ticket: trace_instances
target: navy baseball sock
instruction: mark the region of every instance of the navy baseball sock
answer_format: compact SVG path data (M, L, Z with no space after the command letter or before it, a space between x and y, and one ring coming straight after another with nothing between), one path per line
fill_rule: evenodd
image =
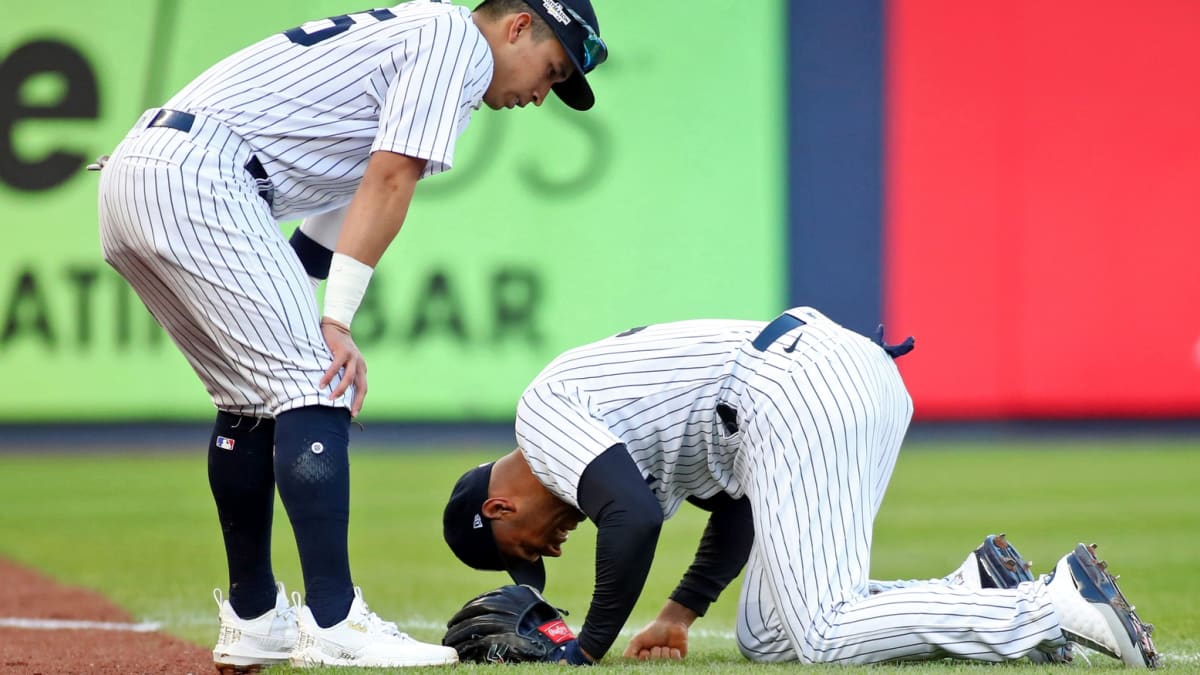
M272 457L275 427L274 420L241 416L218 411L208 452L208 476L224 538L230 582L229 600L235 611L241 618L254 618L274 607L277 593L271 563L271 532L274 503L274 473Z
M348 561L349 469L348 455L349 411L343 408L309 406L288 411L277 415L275 437L275 476L280 495L295 534L305 586L305 601L319 626L328 627L345 619L353 599L353 588Z

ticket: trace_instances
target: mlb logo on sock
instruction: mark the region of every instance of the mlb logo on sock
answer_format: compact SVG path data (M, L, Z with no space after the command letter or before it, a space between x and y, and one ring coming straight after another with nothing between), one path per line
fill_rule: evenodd
M233 450L235 442L234 439L229 438L222 436L216 436L216 446L221 449L228 450Z

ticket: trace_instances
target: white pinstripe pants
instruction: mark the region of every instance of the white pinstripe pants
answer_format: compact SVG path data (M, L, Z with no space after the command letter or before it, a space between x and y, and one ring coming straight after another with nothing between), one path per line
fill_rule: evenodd
M99 197L100 240L105 259L132 285L142 301L178 346L204 384L218 410L264 418L298 407L320 404L347 407L353 391L332 402L316 385L332 358L319 329L319 313L307 276L244 166L253 150L227 128L197 115L190 133L168 128L144 128L156 110L147 111L114 152L101 174Z
M955 657L995 661L1019 658L1043 643L1062 644L1062 634L1042 584L1034 582L1012 591L978 590L933 583L868 595L872 528L912 414L912 402L890 357L869 339L842 328L815 311L805 308L789 311L806 321L761 352L747 344L737 363L747 385L738 402L743 437L737 472L754 508L755 542L741 590L737 630L738 647L750 660L864 664L895 660Z

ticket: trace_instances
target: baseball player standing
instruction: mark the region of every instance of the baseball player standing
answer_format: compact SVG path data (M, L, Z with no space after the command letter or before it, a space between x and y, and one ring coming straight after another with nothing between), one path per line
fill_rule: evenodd
M563 353L542 371L519 398L516 422L517 449L499 460L469 470L457 481L444 513L444 537L459 559L477 569L507 569L515 582L544 587L543 556L559 556L570 531L585 517L597 524L595 593L578 638L565 649L567 661L581 664L601 658L613 644L642 591L662 524L686 500L712 512L695 559L657 618L635 635L624 655L643 658L683 658L689 628L745 566L736 630L739 648L751 661L858 664L948 657L992 661L1063 654L1067 639L1093 646L1134 666L1156 663L1148 627L1137 618L1091 550L1082 545L1062 559L1051 576L1011 584L981 583L982 559L972 554L954 576L938 581L880 583L869 580L872 528L912 414L912 402L892 360L911 349L911 340L893 347L851 332L811 308L793 308L771 322L701 320L645 326ZM984 546L1005 556L1012 550L1003 537L990 537Z
M230 578L228 601L216 590L221 630L213 658L222 670L235 671L279 662L390 667L454 662L454 650L415 641L369 611L351 577L347 551L349 489L348 430L367 393L366 364L352 337L351 324L377 262L401 227L419 179L451 169L457 139L480 104L496 109L540 105L552 90L570 107L586 111L595 101L585 76L608 56L590 0L486 0L473 11L433 0L414 0L392 7L333 17L279 32L228 57L203 73L161 107L146 111L104 164L99 191L100 234L104 258L127 280L193 366L218 410L209 448L209 478L223 532ZM303 606L293 608L271 571L270 532L276 485L295 533L305 586ZM280 232L278 221L311 216L296 244L299 257ZM318 308L306 274L329 278L323 308ZM321 245L335 250L327 270L320 269Z

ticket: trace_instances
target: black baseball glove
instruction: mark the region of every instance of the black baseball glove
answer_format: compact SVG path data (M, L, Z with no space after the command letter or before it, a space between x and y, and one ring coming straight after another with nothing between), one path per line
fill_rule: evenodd
M550 605L534 588L524 585L506 585L478 596L469 601L449 620L442 644L455 648L461 662L494 663L517 663L561 660L566 647L576 639L564 621L559 610Z

